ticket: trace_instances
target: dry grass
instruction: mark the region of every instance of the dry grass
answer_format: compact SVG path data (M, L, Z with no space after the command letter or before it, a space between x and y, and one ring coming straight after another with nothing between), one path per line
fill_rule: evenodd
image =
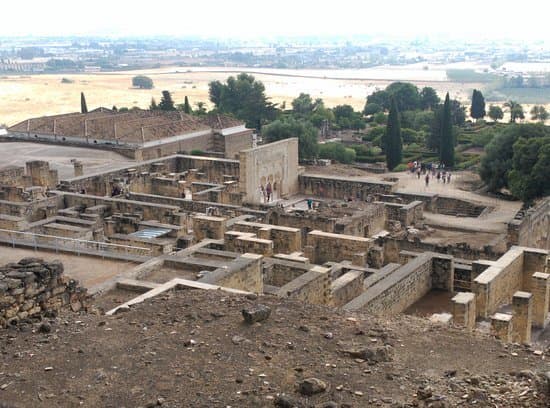
M174 69L169 69L142 71L90 74L67 74L23 76L0 76L0 123L11 125L30 117L79 111L80 107L80 92L85 92L89 110L99 106L136 107L146 108L154 96L158 103L162 89L170 90L176 103L182 103L187 94L192 105L200 101L208 103L208 82L215 80L225 81L230 73L200 72L178 72ZM276 103L286 102L287 107L300 92L310 93L313 97L321 97L329 107L344 103L352 105L357 109L363 109L366 96L377 88L384 88L390 81L376 80L369 81L318 79L291 77L283 77L256 74L256 78L264 83L267 95ZM471 91L460 84L414 82L419 86L432 85L442 94L450 90L452 97L466 97ZM148 90L132 89L131 78L139 72L152 77L156 89ZM74 83L60 83L63 76L72 79Z

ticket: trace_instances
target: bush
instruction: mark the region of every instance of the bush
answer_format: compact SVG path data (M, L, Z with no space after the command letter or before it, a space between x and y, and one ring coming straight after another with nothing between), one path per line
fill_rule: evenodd
M74 80L64 77L63 77L61 81L61 83L66 84L70 84L74 83Z
M363 114L364 113L366 115L373 115L378 113L382 111L382 106L376 103L369 103L365 106Z
M205 152L199 149L192 149L190 153L191 155L202 156L206 153Z
M473 146L480 147L484 147L494 138L497 129L493 128L484 128L478 132L471 135L471 142Z
M387 116L382 112L381 112L374 115L374 122L381 125L385 125L387 121Z
M319 145L319 157L324 159L328 159L337 161L341 163L349 164L355 161L356 155L356 151L351 148L345 148L342 144L338 143L328 143Z
M392 170L395 172L407 171L408 169L407 165L403 163L402 163L398 165Z

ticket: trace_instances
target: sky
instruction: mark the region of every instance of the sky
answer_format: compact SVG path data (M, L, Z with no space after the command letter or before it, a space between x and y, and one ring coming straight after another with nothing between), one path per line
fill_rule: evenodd
M463 0L459 1L439 0L391 0L381 1L355 0L278 0L274 1L250 0L162 0L158 1L136 0L20 0L4 2L0 7L0 36L92 35L111 36L151 36L156 35L246 38L279 36L384 35L400 37L445 35L457 38L471 37L478 40L504 38L550 41L550 0L532 0L511 6L509 0Z

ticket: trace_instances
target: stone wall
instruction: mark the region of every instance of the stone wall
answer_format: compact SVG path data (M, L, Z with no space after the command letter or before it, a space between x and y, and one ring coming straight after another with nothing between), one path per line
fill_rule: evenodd
M203 215L200 215L193 217L193 232L197 241L201 242L200 241L206 238L213 239L223 239L226 231L226 219L222 217L215 217Z
M387 220L399 221L402 226L406 227L412 225L418 224L422 220L423 216L423 210L424 204L420 201L413 201L407 204L391 203L388 202L384 203L385 212Z
M543 199L536 205L526 211L520 211L512 221L508 224L507 239L509 245L517 245L545 249L550 249L550 197Z
M257 293L263 293L263 283L262 270L261 266L263 257L261 255L246 253L227 265L227 267L217 269L203 277L199 282L207 283Z
M308 263L302 263L272 258L267 258L264 263L263 267L264 281L266 285L281 287L287 284L310 270L312 266Z
M346 260L352 260L359 254L364 254L365 260L369 249L373 243L372 239L339 234L326 233L321 231L311 231L307 237L307 245L305 248L305 256L309 258L312 263L321 264L329 261L338 262Z
M396 183L373 180L355 179L350 180L349 178L341 177L304 174L299 176L299 190L301 194L309 195L324 198L337 199L342 200L349 197L358 200L363 201L367 200L368 196L374 194L389 194L395 189Z
M239 176L240 190L244 196L244 201L248 203L260 203L262 199L260 186L265 187L270 182L275 197L283 197L298 192L298 138L290 138L284 140L241 151L239 155L240 167L240 178Z
M279 289L277 296L281 297L297 299L308 303L324 305L330 304L331 300L330 275L329 273L330 269L319 266L315 266L306 272Z
M417 301L427 294L432 287L432 264L433 254L427 253L420 255L368 288L365 292L345 305L344 308L348 310L360 310L365 313L385 317L390 317L402 312Z
M225 134L222 136L224 140L225 152L225 157L232 159L238 159L239 153L240 151L252 148L253 146L253 130L247 129L242 131Z
M348 272L347 272L333 281L331 285L331 302L332 306L339 307L347 303L358 296L363 292L363 288L364 276L363 271L353 270Z
M86 305L86 290L79 287L78 282L66 278L63 274L63 264L57 261L48 262L35 258L25 258L16 263L11 263L0 267L0 326L4 327L13 322L35 316L51 311L57 311L64 306L69 306L76 312Z
M232 229L243 232L251 232L257 235L259 238L273 241L273 249L274 253L282 253L289 254L293 252L300 251L302 247L301 242L301 233L300 229L296 228L275 226L267 224L242 221L237 221L232 225Z
M23 185L23 178L25 174L24 167L16 166L7 166L0 169L0 186L19 186Z

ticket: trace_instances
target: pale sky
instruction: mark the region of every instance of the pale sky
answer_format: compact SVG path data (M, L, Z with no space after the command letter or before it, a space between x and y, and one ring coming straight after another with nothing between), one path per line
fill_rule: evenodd
M388 0L384 1L352 0L177 0L131 0L14 0L2 2L0 8L0 36L41 35L89 35L138 36L161 35L198 35L206 37L249 37L283 35L330 35L381 34L403 36L448 34L453 37L474 37L479 40L508 37L523 39L550 41L550 0L531 0L519 3L511 0L463 0L459 1L439 0Z

